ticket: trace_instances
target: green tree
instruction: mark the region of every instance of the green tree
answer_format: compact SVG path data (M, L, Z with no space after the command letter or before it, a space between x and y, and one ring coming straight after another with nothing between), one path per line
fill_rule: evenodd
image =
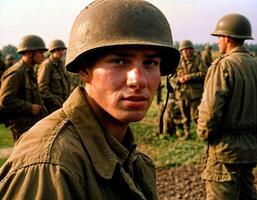
M10 44L9 44L5 46L4 46L2 50L2 59L4 60L6 55L8 54L12 54L15 60L15 61L19 60L20 56L21 55L17 54L17 48L14 46Z

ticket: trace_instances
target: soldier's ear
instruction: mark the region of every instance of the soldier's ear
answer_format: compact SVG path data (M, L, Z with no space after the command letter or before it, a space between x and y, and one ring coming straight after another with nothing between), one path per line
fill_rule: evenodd
M90 71L87 67L86 69L80 69L79 74L81 80L85 83L89 83L91 79L90 75Z

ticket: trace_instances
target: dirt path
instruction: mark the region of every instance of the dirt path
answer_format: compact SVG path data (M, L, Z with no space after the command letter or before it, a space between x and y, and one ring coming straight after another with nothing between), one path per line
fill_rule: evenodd
M158 195L160 200L205 200L205 187L204 183L201 179L200 176L203 169L203 167L199 165L196 165L192 166L184 166L171 169L158 169L157 172L157 187ZM257 189L257 171L255 174L255 185Z

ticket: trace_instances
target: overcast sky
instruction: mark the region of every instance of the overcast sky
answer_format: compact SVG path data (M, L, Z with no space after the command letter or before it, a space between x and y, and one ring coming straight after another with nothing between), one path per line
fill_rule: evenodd
M91 0L0 0L0 48L8 44L11 44L17 46L21 37L28 34L36 34L43 38L47 45L53 39L62 39L67 45L70 30L73 22L79 13ZM218 20L223 16L229 13L239 13L245 15L250 21L252 25L252 29L254 40L250 43L257 43L257 16L256 12L257 6L257 0L148 0L161 9L167 18L171 26L174 41L180 41L185 39L189 39L196 43L216 42L216 38L209 35L214 29Z

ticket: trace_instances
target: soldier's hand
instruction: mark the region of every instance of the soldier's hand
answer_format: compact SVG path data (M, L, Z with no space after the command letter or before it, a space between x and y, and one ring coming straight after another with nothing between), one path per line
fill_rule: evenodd
M182 77L181 77L179 77L178 81L180 81L178 82L182 84L186 82L186 81L183 75Z
M42 108L42 106L37 104L32 104L32 114L34 115L38 115L40 112Z
M189 75L184 75L183 77L186 82L190 80L191 80L191 76Z

